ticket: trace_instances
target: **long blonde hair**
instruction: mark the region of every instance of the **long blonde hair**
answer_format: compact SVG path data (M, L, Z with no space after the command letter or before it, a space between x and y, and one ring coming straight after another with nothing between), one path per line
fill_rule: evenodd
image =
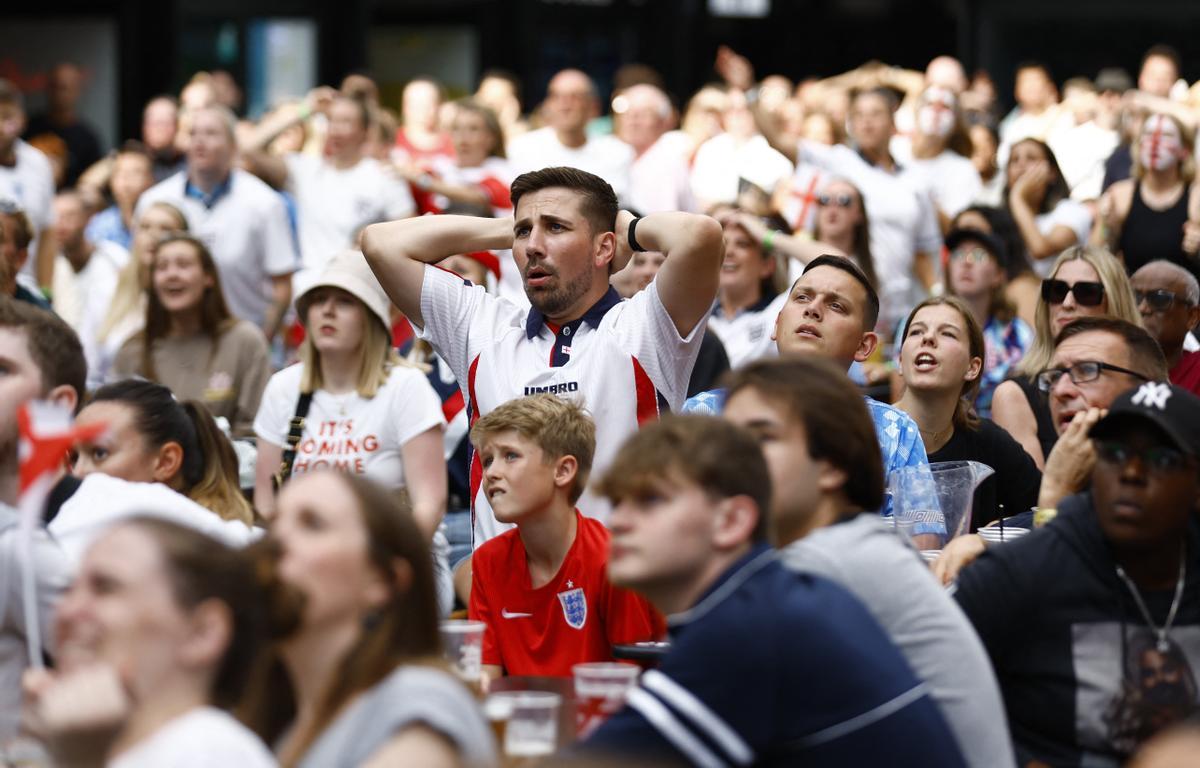
M110 334L129 315L140 315L144 313L143 301L149 282L149 269L143 262L143 254L136 248L136 236L131 250L130 258L119 274L116 288L108 311L99 328L97 336L100 342L105 342ZM185 216L177 207L169 203L161 201L150 204L141 215L145 215L149 210L159 208L171 214L176 220L176 231L188 232L188 224Z
M1143 325L1129 279L1121 262L1106 249L1092 245L1082 246L1073 246L1063 251L1054 262L1050 277L1055 277L1063 264L1073 260L1081 260L1091 265L1096 272L1103 287L1107 308L1106 315L1127 321L1139 327ZM1033 342L1017 367L1017 374L1031 377L1047 367L1053 357L1055 333L1050 324L1048 304L1039 295L1035 312L1035 336Z

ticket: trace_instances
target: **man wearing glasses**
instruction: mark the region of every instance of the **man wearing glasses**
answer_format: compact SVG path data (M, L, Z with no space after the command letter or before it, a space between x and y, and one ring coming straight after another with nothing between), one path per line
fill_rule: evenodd
M1104 415L1119 395L1144 382L1167 382L1167 367L1161 348L1147 331L1123 320L1107 316L1080 318L1065 326L1055 340L1055 351L1049 367L1035 377L1037 386L1047 395L1052 419L1058 438L1046 461L1038 497L1038 510L1055 511L1061 499L1085 489L1096 462L1096 456L1088 432ZM984 540L976 534L958 537L943 549L945 579L952 580L985 550Z
M1200 352L1187 350L1185 346L1190 332L1200 325L1200 287L1195 276L1178 265L1165 260L1151 261L1136 271L1131 278L1143 322L1148 332L1156 338L1166 358L1170 381L1196 394L1200 394Z
M1145 382L1163 382L1167 380L1167 369L1162 350L1152 336L1143 329L1119 319L1105 316L1082 318L1066 326L1056 338L1055 350L1050 366L1036 376L1037 386L1048 395L1051 416L1059 437L1046 462L1039 497L1039 508L1055 508L1060 500L1084 487L1095 463L1095 455L1088 434L1119 395Z
M1062 500L1056 519L1024 539L991 549L962 572L955 595L988 650L1004 695L1019 765L1118 765L1158 731L1195 711L1200 701L1200 578L1200 460L1200 399L1180 387L1145 381L1120 395L1087 435L1096 459L1087 492ZM1095 380L1070 385L1068 373L1056 381L1054 390L1131 376L1104 368ZM1090 330L1064 340L1095 339L1113 332ZM1075 362L1075 378L1087 379L1086 372Z

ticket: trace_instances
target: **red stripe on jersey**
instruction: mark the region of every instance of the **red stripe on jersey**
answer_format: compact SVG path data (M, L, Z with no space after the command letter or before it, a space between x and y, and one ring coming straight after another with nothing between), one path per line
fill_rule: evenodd
M470 484L470 503L472 527L472 542L474 547L474 537L476 510L476 497L482 482L482 463L473 445L471 449ZM479 417L478 403L475 393L475 382L479 359L478 354L469 366L468 379L468 390L470 401L470 412L469 425L473 426Z
M443 402L442 408L444 417L447 422L451 422L465 406L464 398L461 389L457 389L454 393Z
M649 421L657 420L659 416L657 393L653 383L636 357L632 357L636 399L636 413L639 426Z
M493 177L485 177L479 184L483 189L489 200L490 205L494 208L513 208L511 200L509 187L499 180Z

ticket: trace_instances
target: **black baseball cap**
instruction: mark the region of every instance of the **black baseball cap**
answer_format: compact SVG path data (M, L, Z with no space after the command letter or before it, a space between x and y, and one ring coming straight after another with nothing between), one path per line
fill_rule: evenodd
M969 228L957 228L950 231L944 238L944 242L948 251L952 251L965 242L974 242L985 248L1001 268L1007 268L1007 248L999 239L992 235L977 229Z
M1181 387L1163 382L1146 382L1135 389L1125 392L1114 401L1105 417L1096 423L1089 432L1090 438L1103 438L1118 435L1122 426L1136 419L1147 420L1163 431L1178 448L1188 455L1200 456L1200 397Z

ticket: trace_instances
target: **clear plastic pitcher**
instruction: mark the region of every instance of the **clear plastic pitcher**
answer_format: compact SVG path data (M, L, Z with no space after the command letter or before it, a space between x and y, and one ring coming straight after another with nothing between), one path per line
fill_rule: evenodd
M940 550L948 541L969 531L974 493L979 483L995 472L989 465L972 461L934 462L927 466L908 467L893 471L889 478L888 490L891 496L897 528L911 535L921 550Z

